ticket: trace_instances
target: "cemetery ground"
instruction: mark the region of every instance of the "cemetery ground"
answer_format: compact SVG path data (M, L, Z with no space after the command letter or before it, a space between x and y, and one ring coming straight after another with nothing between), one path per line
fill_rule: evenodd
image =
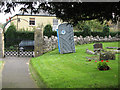
M30 65L29 65L33 78L36 79L37 83L40 88L48 87L49 88L117 88L118 86L118 55L120 54L116 54L116 59L114 60L107 60L110 62L107 62L108 66L110 66L111 69L106 71L100 71L97 69L97 65L98 59L96 63L95 61L97 60L85 61L87 60L86 57L93 56L97 56L95 55L90 55L86 53L86 49L93 50L93 43L90 44L78 45L74 48L76 48L76 53L63 54L59 54L58 49L56 49L53 51L46 53L41 56L36 58L32 58L30 61ZM103 49L107 51L106 47L118 47L118 43L120 42L101 42L103 45Z

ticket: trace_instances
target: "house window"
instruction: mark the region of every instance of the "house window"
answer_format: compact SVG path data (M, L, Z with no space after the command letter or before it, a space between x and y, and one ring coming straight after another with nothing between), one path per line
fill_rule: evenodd
M29 25L35 25L35 18L30 18L29 21Z
M58 19L53 19L53 31L56 31L58 27Z

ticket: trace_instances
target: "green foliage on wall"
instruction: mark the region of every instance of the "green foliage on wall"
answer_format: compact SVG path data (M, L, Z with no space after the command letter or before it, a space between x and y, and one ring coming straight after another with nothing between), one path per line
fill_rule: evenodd
M8 28L6 32L5 33L5 47L8 47L17 45L21 42L19 41L26 40L34 40L34 32L30 31L20 31L22 30L18 31L17 32L15 25L13 24L11 24Z
M104 36L109 36L109 32L110 32L109 26L104 26L103 28L103 32Z
M83 28L83 36L90 36L91 34L91 30L89 26L87 25L86 24Z
M101 22L96 19L95 20L81 21L77 22L79 23L74 27L75 32L77 30L78 31L82 31L85 25L89 26L91 29L91 31L102 31L104 23L102 25Z
M50 37L52 34L52 26L49 24L47 24L44 28L43 35Z

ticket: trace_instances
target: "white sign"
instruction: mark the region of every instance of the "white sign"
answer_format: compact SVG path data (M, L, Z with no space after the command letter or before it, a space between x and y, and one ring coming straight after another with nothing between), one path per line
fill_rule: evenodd
M62 34L64 35L66 32L65 30L62 30L61 33Z

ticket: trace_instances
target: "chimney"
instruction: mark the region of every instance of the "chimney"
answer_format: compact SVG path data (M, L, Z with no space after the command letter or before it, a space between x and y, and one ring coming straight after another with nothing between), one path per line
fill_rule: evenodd
M6 19L6 22L8 22L8 19Z
M9 20L11 20L11 17L9 17Z

